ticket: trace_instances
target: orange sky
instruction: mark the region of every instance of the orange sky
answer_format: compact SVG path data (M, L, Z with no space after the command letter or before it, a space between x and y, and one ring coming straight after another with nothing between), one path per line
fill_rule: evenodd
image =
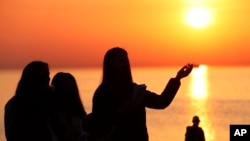
M110 48L116 46L120 46L126 49L129 53L130 61L133 66L172 65L182 65L188 62L192 62L211 65L243 65L250 64L250 0L135 0L48 0L0 0L0 68L5 68L22 67L32 60L43 60L49 63L53 67L101 66L105 52ZM199 29L192 27L185 22L185 10L197 6L204 7L210 10L212 14L211 18L212 22L210 25Z

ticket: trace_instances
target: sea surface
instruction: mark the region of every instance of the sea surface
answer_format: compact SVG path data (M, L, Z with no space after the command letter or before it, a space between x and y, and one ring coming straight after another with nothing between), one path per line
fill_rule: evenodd
M216 67L202 65L199 67L194 69L189 76L181 80L181 86L175 98L169 107L163 110L147 109L147 124L150 141L184 141L186 129L186 126L192 125L192 116L197 115L201 118L200 127L202 127L205 133L206 141L229 141L229 128L230 124L250 124L250 67ZM58 71L69 72L74 75L77 81L81 96L81 98L87 112L90 113L92 105L92 97L95 90L98 86L102 77L102 68L67 68L55 69L51 68L51 79ZM176 67L154 68L132 68L133 80L139 84L146 84L148 90L155 92L160 94L171 77L174 77L180 68ZM4 130L4 106L8 100L13 96L22 71L21 69L14 69L10 70L0 70L0 141L6 141Z

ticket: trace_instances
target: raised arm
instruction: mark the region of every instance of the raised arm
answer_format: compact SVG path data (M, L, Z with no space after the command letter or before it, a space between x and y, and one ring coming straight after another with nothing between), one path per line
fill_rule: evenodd
M186 65L179 70L175 78L171 78L167 84L165 88L161 94L162 95L159 95L155 93L148 91L146 91L145 98L145 106L149 108L159 109L163 109L169 106L174 98L181 84L180 81L183 78L189 75L192 70L193 66L192 64L187 64L189 65Z

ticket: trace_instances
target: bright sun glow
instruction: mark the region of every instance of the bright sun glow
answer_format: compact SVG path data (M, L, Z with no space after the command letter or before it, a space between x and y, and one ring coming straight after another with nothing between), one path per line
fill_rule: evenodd
M209 10L205 8L190 8L192 9L188 9L186 18L186 22L192 26L196 28L201 28L206 26L211 23L211 14Z

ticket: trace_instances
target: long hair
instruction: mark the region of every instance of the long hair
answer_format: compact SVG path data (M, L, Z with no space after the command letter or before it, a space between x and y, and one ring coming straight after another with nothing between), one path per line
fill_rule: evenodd
M38 107L34 106L40 104L41 98L46 95L45 92L48 92L49 83L50 79L49 74L49 68L47 63L40 61L32 61L24 68L15 93L14 108L21 110L19 109L25 110L26 106L32 106L30 105L31 103L33 108L37 108ZM23 108L23 109L21 108L22 106Z
M129 85L133 82L132 77L130 65L128 57L128 55L125 49L118 47L114 47L107 51L104 57L103 68L103 74L102 85L112 84L113 85L117 84L120 85L120 84ZM119 62L119 61L125 65L121 68L117 68L115 63ZM119 58L119 56L122 56L122 58ZM119 59L121 60L118 60Z
M73 116L71 115L78 116L83 122L83 126L85 126L86 114L84 107L81 101L78 88L77 83L74 77L69 73L59 72L54 76L52 80L52 84L54 88L54 101L56 105L56 110L59 110L59 112L67 112L68 116Z

